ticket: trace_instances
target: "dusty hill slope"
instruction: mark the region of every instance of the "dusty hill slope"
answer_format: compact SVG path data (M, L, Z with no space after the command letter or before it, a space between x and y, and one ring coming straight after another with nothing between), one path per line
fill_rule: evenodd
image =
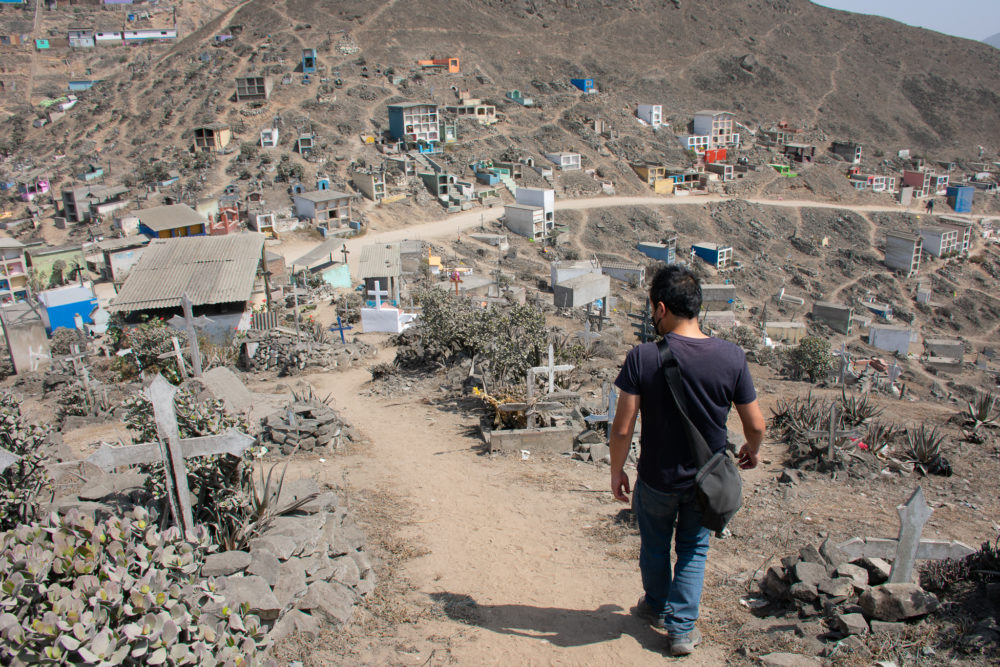
M356 139L341 136L385 127L385 103L391 100L453 100L452 86L499 103L513 123L498 126L499 133L534 140L536 150L581 149L580 122L601 113L620 120L627 134L641 129L627 118L638 102L661 103L676 132L684 132L692 112L702 108L730 109L750 128L783 120L833 138L852 138L884 149L911 148L937 158L971 157L979 144L991 155L1000 150L1000 52L985 44L945 36L883 19L830 10L803 0L753 0L742 3L580 0L540 3L529 0L470 0L373 3L359 0L252 0L185 38L152 66L129 68L85 94L80 111L67 124L30 135L27 146L36 158L56 151L85 158L91 147L82 137L114 149L103 154L130 162L176 157L175 147L186 147L192 124L218 119L233 122L241 141L256 141L256 131L279 112L294 129L314 125L343 158L360 153ZM265 70L278 80L294 70L303 47L317 47L325 72L342 78L345 87L318 101L316 83L276 86L271 103L257 116L231 101L234 76ZM462 75L412 76L415 59L432 55L456 55L462 59ZM518 87L545 106L540 113L504 103L503 91ZM592 76L602 93L583 97L567 81L576 76ZM209 48L215 32L241 25L237 38L225 48ZM374 75L375 63L410 77L397 87ZM361 49L349 56L337 49L346 36ZM483 148L501 149L510 142L498 141ZM660 154L677 148L667 138ZM362 79L361 64L367 65L373 76ZM622 160L636 157L612 150Z

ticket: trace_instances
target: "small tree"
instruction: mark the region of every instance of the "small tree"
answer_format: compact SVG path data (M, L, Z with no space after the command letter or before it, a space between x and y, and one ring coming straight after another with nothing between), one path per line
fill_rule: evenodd
M0 447L20 458L0 473L0 531L12 529L19 524L28 523L39 516L39 496L42 491L51 487L51 480L44 465L46 458L41 451L49 431L44 427L28 423L21 414L19 400L7 392L0 394Z
M796 377L807 376L812 383L826 375L831 369L833 365L833 359L830 349L829 341L816 337L805 337L800 342L798 346L792 350L789 356L789 362L793 373Z

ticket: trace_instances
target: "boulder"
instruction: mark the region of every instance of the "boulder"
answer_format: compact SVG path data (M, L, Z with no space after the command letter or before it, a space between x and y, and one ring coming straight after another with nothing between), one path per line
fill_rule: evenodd
M596 463L602 461L610 452L610 448L602 443L600 444L593 444L590 448L591 460Z
M761 590L767 597L777 600L786 600L789 594L789 586L784 577L784 572L782 568L778 567L770 567L761 581L760 586Z
M855 587L858 591L862 591L868 587L869 576L867 571L860 566L844 563L837 566L835 570L836 576L850 578L853 582Z
M272 588L276 585L279 573L280 563L276 556L269 551L261 549L251 552L251 561L246 571L249 574L261 576Z
M276 583L273 589L273 593L282 606L287 606L307 588L305 565L298 559L292 559L280 564Z
M221 580L222 591L230 608L236 608L245 603L249 605L249 612L257 615L263 620L273 620L277 618L282 607L265 580L261 577L253 575L248 576L232 575Z
M847 564L849 560L845 553L838 548L828 537L821 545L819 551L828 564L835 568L843 564Z
M888 622L876 620L872 620L870 624L871 632L874 634L884 634L896 636L903 634L908 626L902 622Z
M892 622L924 616L936 610L939 603L935 595L922 589L919 585L912 583L887 583L867 589L861 596L859 602L866 617L879 620Z
M792 571L796 581L812 585L817 587L829 578L827 570L825 566L814 562L800 561L795 566Z
M355 561L349 556L342 556L331 561L332 574L327 580L334 580L350 587L355 587L360 582L361 574Z
M858 613L849 613L847 614L838 614L835 618L835 625L840 632L845 635L866 635L869 631L869 626L863 615Z
M827 562L815 546L810 544L804 547L800 550L800 560L802 561L819 564L825 567Z
M891 571L891 565L886 561L879 558L870 558L864 557L852 563L863 568L868 572L868 584L873 586L887 582Z
M341 585L318 581L309 585L304 596L296 604L297 609L310 612L314 616L323 620L328 624L338 627L349 621L353 614L354 609L355 595L351 590Z
M271 638L275 640L283 639L293 634L297 633L306 638L313 638L321 631L321 625L318 619L297 609L292 609L276 622L270 633Z
M815 602L818 597L818 590L816 585L809 583L797 582L789 588L789 593L792 598L804 602Z
M268 551L275 555L281 561L287 560L295 554L297 549L297 543L290 537L282 535L266 535L252 540L250 544L251 550L255 550L259 549Z
M245 570L251 564L251 554L244 551L228 551L209 555L205 559L201 572L203 577L228 576Z
M854 585L852 579L845 577L838 577L821 582L818 586L820 592L835 598L849 598L854 592Z

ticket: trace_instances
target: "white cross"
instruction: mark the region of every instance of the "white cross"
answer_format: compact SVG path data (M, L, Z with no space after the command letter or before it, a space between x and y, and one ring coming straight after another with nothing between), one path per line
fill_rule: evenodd
M374 296L377 310L382 310L382 305L381 296L389 296L388 290L381 290L380 281L374 281L374 290L368 290L369 296Z
M554 350L551 343L548 348L548 363L546 366L534 367L528 369L527 380L527 397L529 400L533 397L535 373L545 372L548 376L548 389L547 393L551 394L555 391L554 378L556 372L566 372L574 369L574 365L555 365L554 360Z

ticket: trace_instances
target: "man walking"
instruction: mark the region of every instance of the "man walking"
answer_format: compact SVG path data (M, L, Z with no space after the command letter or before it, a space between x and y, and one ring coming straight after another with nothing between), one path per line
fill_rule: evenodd
M615 498L627 503L631 485L623 467L630 449L637 413L642 415L641 447L633 504L641 535L640 568L644 592L634 612L669 633L672 656L689 655L701 640L701 632L696 628L710 534L700 523L700 512L694 493L695 461L680 424L680 417L669 395L657 345L651 342L632 348L614 384L621 390L610 435L612 492ZM743 350L735 344L703 335L697 322L703 296L697 278L687 268L671 265L660 269L652 279L649 293L655 330L666 338L678 364L687 398L687 413L714 453L726 447L726 423L731 406L735 404L747 441L738 454L740 468L755 468L765 427ZM676 550L676 563L671 567L671 542Z

